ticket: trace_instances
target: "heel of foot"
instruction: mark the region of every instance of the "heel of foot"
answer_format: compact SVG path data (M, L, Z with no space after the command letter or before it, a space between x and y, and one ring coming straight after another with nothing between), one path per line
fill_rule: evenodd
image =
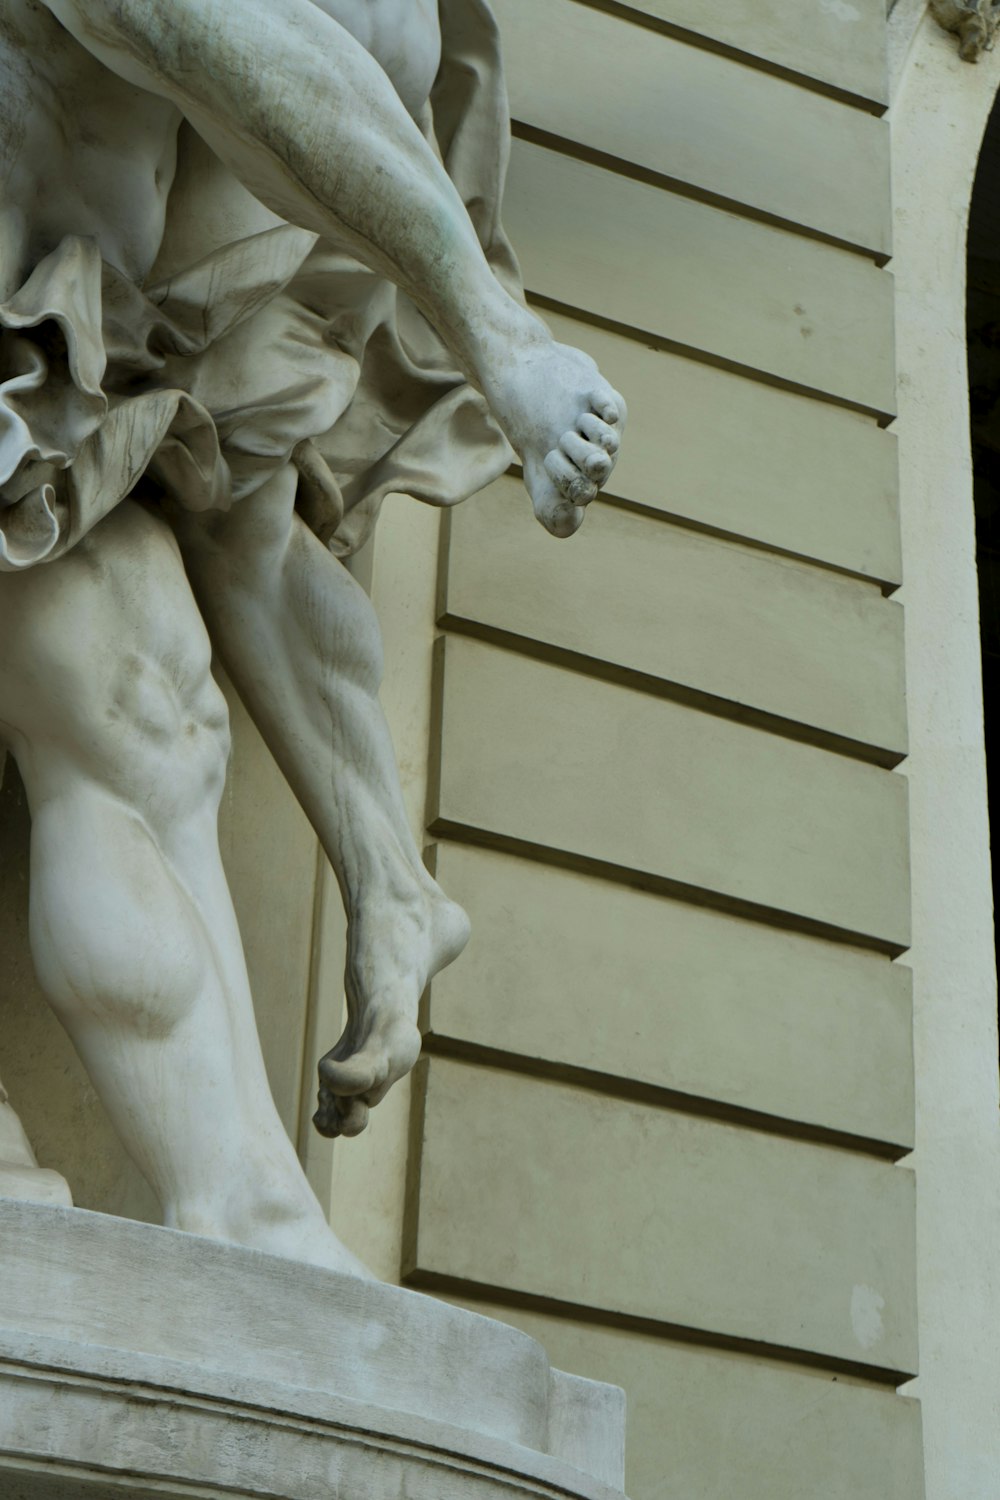
M471 924L465 909L442 894L432 922L432 958L427 977L428 982L438 972L459 957L466 947L471 936Z
M429 980L463 951L472 930L466 912L442 893L429 877L419 893L391 911L391 924L354 925L347 974L349 1024L339 1042L319 1063L319 1098L314 1123L319 1132L328 1137L359 1135L367 1124L369 1110L381 1101L392 1085L412 1069L421 1051L422 1039L417 1023L419 1002Z

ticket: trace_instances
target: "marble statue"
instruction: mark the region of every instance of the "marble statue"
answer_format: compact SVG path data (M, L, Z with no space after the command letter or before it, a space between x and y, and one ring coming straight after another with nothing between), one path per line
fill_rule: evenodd
M255 1028L242 947L218 852L217 812L227 759L227 710L210 671L214 647L309 817L337 874L349 921L346 1033L320 1064L319 1130L351 1136L418 1055L417 1002L428 978L460 953L468 921L426 872L408 826L379 699L380 641L371 605L340 560L364 542L388 491L448 505L489 483L517 454L537 519L556 537L572 534L616 461L625 405L585 354L558 344L525 305L498 213L509 135L494 21L485 0L0 0L0 600L2 741L22 773L32 816L30 939L40 981L171 1226L360 1274L313 1197L271 1102ZM30 1150L7 1117L9 1150L30 1168Z

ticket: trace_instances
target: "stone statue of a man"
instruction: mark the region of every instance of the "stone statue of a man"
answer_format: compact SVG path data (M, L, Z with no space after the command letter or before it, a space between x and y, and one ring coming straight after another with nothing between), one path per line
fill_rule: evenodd
M418 1055L417 1002L428 978L462 950L468 922L425 871L408 827L378 696L380 639L369 602L339 560L363 541L388 490L446 504L483 486L518 454L536 515L551 533L569 536L614 465L625 407L587 356L557 343L524 304L498 217L507 133L494 23L484 0L0 0L0 709L1 736L23 775L32 814L31 935L39 978L171 1225L344 1269L361 1269L330 1232L268 1096L239 936L218 853L216 821L227 756L227 713L209 668L214 646L316 829L340 882L349 921L348 1030L321 1066L319 1129L350 1135Z

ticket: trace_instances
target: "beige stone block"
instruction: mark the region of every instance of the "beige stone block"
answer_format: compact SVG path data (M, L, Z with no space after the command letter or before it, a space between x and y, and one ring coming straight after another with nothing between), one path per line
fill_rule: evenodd
M794 1121L908 1148L914 1142L910 970L883 957L745 921L583 875L492 851L444 842L435 848L436 878L471 914L474 938L460 961L434 978L426 1007L426 1029L432 1037L518 1056L556 1069L569 1067Z
M628 8L746 53L779 68L786 68L850 94L882 104L888 100L885 54L885 0L850 0L846 3L832 3L828 0L807 0L791 13L783 0L727 0L726 5L708 6L701 0L627 0Z
M879 413L892 414L895 398L891 276L858 255L706 205L524 141L514 141L504 220L518 251L529 290L559 303L788 382Z
M870 418L661 350L561 314L545 313L558 339L587 349L629 402L629 431L611 485L612 493L657 510L893 584L901 579L896 438Z
M764 1344L896 1372L916 1369L914 1192L910 1171L847 1151L787 1139L492 1068L435 1058L421 1068L424 1097L404 1273L444 1277L451 1291L457 1281Z
M786 915L785 925L819 923L898 951L909 943L906 786L901 776L676 703L471 640L451 636L442 643L441 736L438 775L431 789L432 832L471 830L478 841L498 840L540 847L636 875L647 884L676 884L719 903L747 903Z
M738 62L570 0L494 0L503 38L514 119L600 152L883 256L891 250L888 126L874 116ZM571 66L554 73L550 61L556 54L571 60Z
M883 1389L754 1357L745 1357L491 1303L468 1300L463 1304L515 1325L543 1343L552 1360L591 1378L612 1381L627 1390L626 1490L631 1500L680 1500L684 1497L763 1497L772 1500L918 1500L923 1496L920 1404Z
M742 711L758 712L813 729L821 737L865 747L883 764L900 760L906 747L902 609L872 585L605 505L593 508L583 529L566 545L541 537L519 481L506 477L450 516L441 621L504 632L592 659L607 666L722 699Z

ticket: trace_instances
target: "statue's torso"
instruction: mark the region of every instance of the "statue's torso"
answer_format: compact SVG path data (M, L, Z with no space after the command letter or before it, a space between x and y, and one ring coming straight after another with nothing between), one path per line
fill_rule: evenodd
M440 60L440 30L437 0L312 0L316 5L350 32L380 64L392 81L402 101L415 118L425 105L435 78Z
M55 20L39 0L0 0L0 248L0 296L9 295L37 262L69 234L94 235L105 259L141 283L155 262L163 237L167 200L174 177L180 117L174 107L121 80L92 58ZM352 33L383 66L408 109L416 116L426 102L441 56L436 0L313 0L317 5Z
M178 119L175 108L118 79L80 47L37 0L0 0L0 94L5 102L0 123L0 242L4 250L0 289L8 294L36 262L69 234L95 235L106 259L138 279L147 271L162 235L166 199L173 176Z

